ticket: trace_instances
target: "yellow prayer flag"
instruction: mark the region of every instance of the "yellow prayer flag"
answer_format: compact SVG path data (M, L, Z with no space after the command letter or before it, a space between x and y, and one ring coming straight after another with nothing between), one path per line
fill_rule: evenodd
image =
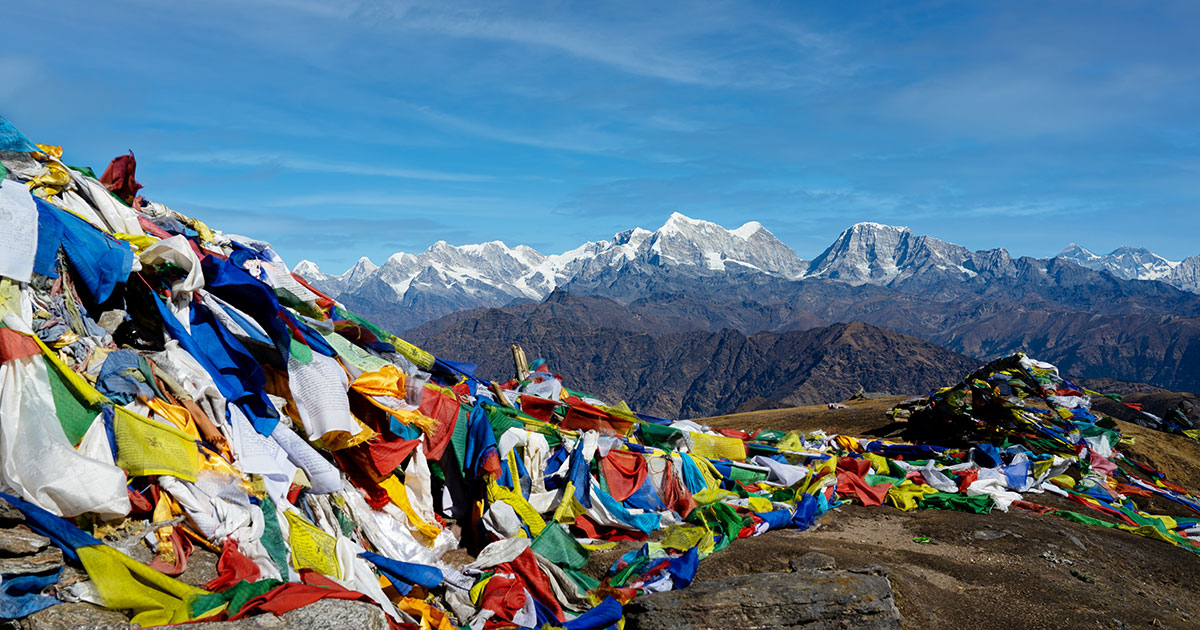
M755 512L769 512L774 510L774 506L770 500L764 497L756 496L751 496L746 499L751 510Z
M883 475L890 475L891 471L891 467L887 459L880 455L873 453L863 453L863 458L869 461L874 469L876 474Z
M740 439L722 436L716 436L700 433L689 433L694 443L693 454L699 457L710 459L726 458L740 462L746 458L746 450L745 443Z
M420 621L421 630L455 630L455 626L451 624L445 612L421 600L410 597L403 597L395 603L397 608Z
M131 234L120 232L113 233L114 238L130 243L137 253L160 240L152 236Z
M393 335L390 339L384 340L392 344L398 353L411 361L416 365L424 370L428 371L432 370L435 360L434 356L426 351L400 338Z
M859 440L853 437L844 435L837 435L834 439L840 449L849 452L862 453L864 450Z
M290 529L289 542L293 567L297 569L312 569L322 574L338 579L342 579L342 572L336 556L336 539L305 519L295 510L290 509L284 512Z
M141 626L153 626L191 621L190 600L209 592L186 584L163 574L107 545L99 544L78 547L76 551L83 566L107 608L132 613L131 622Z
M667 528L666 532L661 542L663 548L685 551L693 547L699 547L699 552L703 555L709 554L714 546L713 534L711 530L702 526L694 526L674 525Z
M906 481L899 485L894 485L887 491L886 502L903 511L911 511L916 509L925 495L937 493L937 489L927 485L917 485L910 481Z
M146 401L147 406L158 415L168 420L176 427L196 440L200 440L200 434L191 415L186 408L170 404L160 398L154 398Z
M501 486L489 478L487 488L488 501L492 503L499 502L507 503L529 529L533 536L539 536L546 526L545 521L532 505L526 500L520 492ZM575 498L572 493L571 499Z
M37 336L30 336L37 343L43 354L50 362L64 380L90 407L103 402L108 402L108 398L100 392L85 379L65 364L60 357L49 348Z
M576 517L587 513L587 508L582 505L575 496L575 487L573 482L568 482L566 486L563 490L562 498L559 505L556 509L552 519L556 522L568 524L574 523Z
M378 484L388 495L392 502L404 512L408 518L413 529L421 535L418 540L423 536L426 545L431 545L433 540L440 534L441 528L438 524L425 521L412 506L408 498L408 491L404 484L395 476L389 476Z
M483 594L486 589L487 584L490 580L492 576L488 576L473 585L469 591L469 595L473 604L478 606Z
M171 475L187 481L196 481L199 464L199 453L193 437L175 427L143 417L119 406L114 408L115 416L113 425L117 446L117 465L126 471L130 477L154 475Z

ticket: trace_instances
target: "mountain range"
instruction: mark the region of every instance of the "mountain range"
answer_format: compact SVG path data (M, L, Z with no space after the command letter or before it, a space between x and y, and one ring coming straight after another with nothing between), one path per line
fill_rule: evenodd
M608 241L589 242L562 254L546 256L526 246L509 247L498 241L475 245L453 246L441 240L420 254L396 253L378 267L365 257L341 275L324 274L312 261L302 261L292 270L347 305L402 331L451 312L481 306L499 306L522 300L543 300L553 289L575 283L601 283L616 270L650 272L672 269L691 277L736 276L742 273L795 279L806 275L807 263L755 221L730 231L710 222L694 220L676 212L654 233L638 227L618 234Z
M1088 268L1106 271L1119 278L1134 280L1159 280L1190 292L1200 292L1200 255L1189 257L1181 261L1170 261L1144 248L1137 248L1122 246L1102 257L1073 242L1056 256Z
M405 330L448 313L481 306L500 306L523 300L541 301L558 287L630 301L644 294L645 286L634 286L631 277L647 277L647 284L660 284L665 277L721 282L757 276L764 280L830 280L854 286L868 285L922 290L938 283L1020 276L1022 264L1003 249L976 251L929 236L913 234L908 228L861 222L850 227L812 261L804 261L759 223L751 221L733 230L675 213L656 231L636 228L619 233L607 241L589 242L561 254L545 255L522 244L512 248L499 241L457 247L440 240L421 254L397 253L378 266L365 257L340 275L325 274L312 261L301 261L293 270L330 295L396 329ZM1143 249L1123 247L1105 256L1096 255L1074 243L1055 257L1126 280L1157 280L1186 291L1200 293L1200 255L1174 263ZM629 295L614 294L615 285L623 285Z
M804 261L756 221L731 229L675 214L657 231L636 228L553 256L497 242L455 247L440 241L421 254L395 254L378 268L365 258L341 276L326 275L308 261L298 264L294 271L356 311L396 331L437 328L439 317L455 323L497 307L517 315L544 301L561 314L601 329L656 336L693 331L714 333L729 329L748 336L763 332L781 334L858 321L910 335L979 360L1022 349L1080 376L1146 383L1179 390L1200 391L1200 294L1167 283L1170 278L1185 280L1200 271L1200 256L1176 262L1119 250L1110 256L1090 258L1078 245L1051 259L1013 256L1003 249L975 251L900 227L861 222L847 229L813 261ZM606 305L564 301L555 294L606 298ZM474 360L471 353L452 355Z

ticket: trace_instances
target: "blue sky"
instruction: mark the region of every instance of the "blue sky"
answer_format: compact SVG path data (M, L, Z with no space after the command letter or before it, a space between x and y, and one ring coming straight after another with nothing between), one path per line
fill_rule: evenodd
M440 238L458 244L497 239L553 253L638 225L654 229L674 210L733 227L757 219L805 258L813 258L847 225L866 220L901 225L976 249L1003 247L1018 255L1050 256L1073 240L1102 254L1122 244L1143 245L1174 260L1200 252L1200 37L1200 2L797 3L793 2L572 3L540 2L422 3L294 0L100 3L60 0L51 18L33 3L13 3L0 10L9 24L0 53L0 112L36 142L65 145L67 161L102 169L113 156L134 149L146 195L221 229L271 240L290 263L309 258L337 273L365 254L379 263L394 251L420 251Z

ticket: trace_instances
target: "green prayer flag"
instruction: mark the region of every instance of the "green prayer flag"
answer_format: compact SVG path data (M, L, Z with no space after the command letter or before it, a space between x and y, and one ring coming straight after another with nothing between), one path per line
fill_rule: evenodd
M875 474L868 474L863 477L866 484L873 486L885 483L890 483L894 485L898 485L904 481L904 477L897 477Z
M48 377L57 417L68 439L73 445L77 445L89 428L99 412L99 410L88 407L63 380L59 372L50 362L46 361Z
M497 442L499 442L502 435L510 428L519 428L524 429L525 426L523 422L510 416L503 407L491 407L488 411L488 419Z
M760 431L754 436L753 441L768 444L777 444L786 434L786 432L778 429L765 429Z
M1116 528L1117 524L1106 521L1090 516L1069 510L1057 510L1053 514L1067 519L1071 521L1083 524L1101 526L1111 528Z
M468 429L470 410L460 407L460 411L451 437L450 442L454 455L458 462L459 472L465 475L466 452L468 437Z
M747 484L760 482L767 478L767 473L760 471L743 468L733 464L731 467L730 479Z
M198 615L217 607L224 603L228 603L228 613L233 616L249 601L266 593L285 583L277 579L266 579L255 582L242 581L222 592L200 595L191 602L191 609L192 615Z
M939 492L933 494L925 495L920 501L920 508L931 509L955 510L980 514L988 514L994 506L994 501L990 495L965 496L960 494Z
M264 531L260 541L266 549L272 561L283 575L289 575L288 548L281 531L278 513L274 504L268 496L263 496L261 500L261 507L264 517Z
M531 546L533 551L555 564L565 568L582 569L588 562L589 552L580 545L566 530L561 524L552 522L548 524L534 540Z
M666 450L675 450L679 438L683 437L683 432L678 429L666 426L649 423L644 423L639 425L639 429L642 441L645 445Z
M69 168L81 174L94 179L98 179L94 171L91 167L81 166L65 165ZM0 165L0 171L3 171L3 167L4 166Z
M575 583L581 594L591 592L600 586L600 581L578 570L564 568L563 570Z

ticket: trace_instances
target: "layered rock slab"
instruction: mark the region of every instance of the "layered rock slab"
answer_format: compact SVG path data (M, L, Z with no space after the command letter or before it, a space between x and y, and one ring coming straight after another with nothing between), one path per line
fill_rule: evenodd
M759 629L792 628L811 630L829 630L837 628L854 628L874 630L900 629L900 617L895 605L891 584L885 570L876 567L859 570L805 570L792 573L764 573L696 583L689 589L652 594L636 598L625 609L627 630L708 629Z

